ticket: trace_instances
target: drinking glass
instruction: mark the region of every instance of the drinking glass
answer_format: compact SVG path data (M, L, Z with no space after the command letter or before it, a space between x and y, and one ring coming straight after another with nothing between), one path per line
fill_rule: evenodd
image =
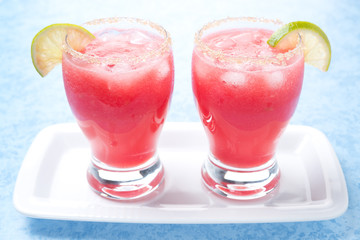
M301 36L296 47L292 49L282 50L273 49L265 43L270 37L273 31L281 26L281 21L261 18L242 17L222 19L209 23L196 33L192 61L192 86L198 111L209 142L209 154L202 167L202 179L206 186L213 191L228 198L237 199L253 199L265 196L279 185L280 172L275 153L278 142L296 108L301 90L304 70L304 60L301 48Z
M174 68L170 37L167 31L159 25L142 19L117 17L113 18L99 19L88 22L82 25L95 35L96 39L80 51L75 51L67 36L64 48L62 67L64 86L69 104L79 126L91 145L91 160L87 172L87 180L92 189L102 196L113 199L124 200L140 198L155 190L163 182L164 170L157 153L157 144L169 106L174 84Z

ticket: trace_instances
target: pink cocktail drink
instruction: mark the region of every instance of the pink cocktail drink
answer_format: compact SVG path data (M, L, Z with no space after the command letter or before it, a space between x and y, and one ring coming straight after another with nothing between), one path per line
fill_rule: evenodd
M138 19L130 19L114 18L86 24L89 29L95 25L94 35L97 37L80 53L67 49L63 56L63 78L68 101L81 129L91 144L92 162L88 171L88 180L92 188L106 197L117 199L128 199L140 197L155 189L162 182L163 170L156 153L158 140L168 109L173 88L174 73L173 60L169 37L164 29L156 25L156 30L152 29L154 25ZM140 171L146 171L153 172L151 176L139 182Z
M144 163L155 154L157 140L166 115L173 86L173 62L171 54L132 66L126 63L105 65L97 64L90 65L75 63L70 54L65 54L63 60L64 83L68 100L81 128L91 143L94 156L105 164L112 167L127 168L135 167ZM96 39L86 47L84 54L106 57L112 56L117 58L141 55L149 45L154 44L150 47L158 48L162 41L159 37L156 38L142 31L132 29L122 33L122 30L113 30L109 35L102 33L95 33ZM135 38L143 43L131 43L131 38ZM118 31L120 35L113 35L114 31Z
M203 170L203 180L212 190L228 197L242 199L262 196L271 191L278 183L280 174L274 155L279 138L283 132L295 110L301 91L304 69L304 59L299 47L286 52L271 48L266 42L270 37L273 30L261 27L248 27L239 24L235 27L222 28L207 34L201 31L193 53L192 68L192 84L198 110L208 138L210 146L209 160L205 164ZM232 173L227 175L235 177L227 180L225 175L228 170ZM231 22L236 20L225 19L220 25ZM256 173L260 177L254 177Z

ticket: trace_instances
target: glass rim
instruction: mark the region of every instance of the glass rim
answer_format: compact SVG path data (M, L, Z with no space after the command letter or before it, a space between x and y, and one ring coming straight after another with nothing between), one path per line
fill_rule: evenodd
M86 61L90 63L103 64L109 64L107 65L122 63L127 63L136 64L142 62L144 62L149 59L157 56L161 56L163 53L168 51L171 47L171 38L169 33L161 26L151 21L138 18L126 17L112 17L108 18L102 18L89 21L82 24L83 27L100 25L105 24L113 24L125 22L147 26L157 31L163 38L162 42L157 49L150 50L144 51L144 53L139 56L125 57L126 56L118 57L106 57L96 56L90 55L86 53L82 53L76 50L71 47L68 41L68 35L66 35L64 44L63 45L63 51L71 55L72 57Z
M196 32L194 41L197 48L199 48L203 53L211 58L219 60L220 62L227 63L241 64L246 63L252 63L261 65L265 64L269 64L286 65L285 61L293 57L297 54L302 52L302 39L300 34L298 34L299 38L298 42L295 48L287 50L287 51L282 53L278 53L268 56L248 56L239 54L235 56L231 56L226 54L221 50L211 48L211 47L202 40L204 33L208 30L226 23L239 21L237 22L260 23L278 25L280 29L280 27L285 24L281 20L277 19L271 19L255 17L229 17L213 21L206 24L198 31Z

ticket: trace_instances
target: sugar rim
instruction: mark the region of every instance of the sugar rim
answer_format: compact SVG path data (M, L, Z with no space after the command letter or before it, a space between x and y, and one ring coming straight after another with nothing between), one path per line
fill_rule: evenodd
M286 65L286 61L293 57L297 54L302 52L302 47L301 36L299 33L299 39L298 43L296 47L287 51L283 53L278 53L271 56L267 56L251 57L244 55L230 56L226 54L222 51L213 49L202 40L205 31L210 29L221 25L225 23L239 21L237 22L262 23L268 23L281 26L285 23L277 19L271 19L252 17L229 17L222 19L213 21L208 23L199 30L195 35L195 43L196 47L200 49L203 53L212 58L224 63L231 63L236 64L251 63L261 65L269 64Z
M144 62L150 58L160 56L171 49L171 38L169 33L161 26L150 21L137 18L123 17L113 17L109 18L105 18L97 19L84 23L83 27L110 24L114 24L123 22L136 23L134 24L144 25L148 26L154 29L164 37L163 41L159 47L150 51L145 51L141 56L131 57L104 57L94 56L74 50L70 45L67 40L68 36L65 37L65 42L63 46L63 50L67 53L71 55L72 57L86 61L90 63L101 64L109 64L107 65L122 63L127 63L136 64L142 62Z

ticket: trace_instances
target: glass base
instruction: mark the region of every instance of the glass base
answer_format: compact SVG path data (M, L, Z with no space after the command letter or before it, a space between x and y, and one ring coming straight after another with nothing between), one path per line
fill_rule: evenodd
M97 159L93 159L88 168L87 175L88 182L94 191L103 197L115 200L129 200L141 198L146 196L158 188L162 183L164 176L164 169L157 155L156 155L140 167L128 169L123 169L107 167L100 163Z
M265 196L277 187L280 177L280 171L276 159L272 158L270 161L263 165L255 168L248 169L232 168L223 164L218 160L212 156L210 156L205 162L202 168L202 177L203 181L208 188L219 195L232 199L244 200L261 198Z

